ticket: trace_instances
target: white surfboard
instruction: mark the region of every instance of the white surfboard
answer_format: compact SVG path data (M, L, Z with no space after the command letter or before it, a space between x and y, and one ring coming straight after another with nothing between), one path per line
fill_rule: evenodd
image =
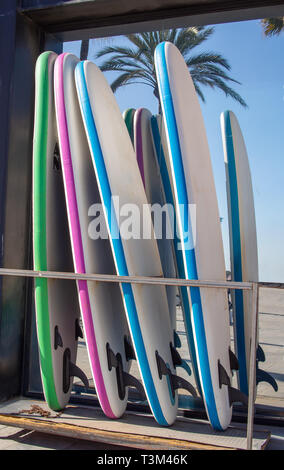
M86 61L77 65L75 73L78 95L85 128L91 153L101 198L104 206L105 216L117 273L121 275L154 276L162 277L163 273L157 244L153 236L153 230L150 213L146 214L150 232L150 238L127 238L127 228L129 221L129 204L138 217L142 217L144 206L147 212L147 200L131 140L118 105L104 75L94 63ZM176 355L173 346L173 330L171 326L165 286L142 285L123 283L121 287L130 331L140 373L151 409L157 421L163 425L171 425L176 417L178 403L176 389L178 383L174 365Z
M221 126L226 174L226 182L229 228L231 269L231 279L240 282L258 282L259 278L258 271L258 261L257 238L253 189L248 156L242 132L235 114L231 111L226 111L221 114ZM239 363L238 379L240 389L248 395L249 385L250 348L252 333L252 315L250 292L239 290L232 290L232 296L234 319L234 330L235 346ZM257 367L256 376L257 383L261 381L269 382L276 391L278 388L276 382L270 375ZM257 363L265 359L263 352L259 346Z
M75 269L76 273L88 273L115 274L115 268L110 245L106 230L100 227L106 238L97 235L94 223L94 217L100 209L101 201L80 110L75 83L74 69L80 60L71 53L66 53L59 56L55 65L55 79L57 122L68 216ZM131 361L127 354L130 338L120 289L117 284L98 282L78 281L78 290L87 350L97 395L101 406L106 415L111 418L117 418L123 415L126 408L128 396L128 390L125 378L129 370Z
M161 115L151 116L151 131L157 167L158 167L165 201L169 206L173 208L174 216L172 219L172 251L175 264L175 268L179 278L185 278L184 264L183 259L182 252L179 248L179 240L176 231L176 218L174 188L171 172L169 152L166 140L166 133L164 123ZM190 309L191 305L189 291L186 287L182 286L179 288L180 300L185 328L191 363L191 367L195 380L196 385L199 392L201 394L201 389L200 380L198 374L198 370L193 333L191 321L191 316Z
M134 130L134 146L137 159L143 169L142 171L145 190L148 202L152 207L152 215L154 226L156 229L155 235L156 237L162 265L164 277L175 278L176 274L175 264L173 254L172 239L173 237L171 224L173 216L165 205L166 204L158 165L156 160L155 149L153 145L151 126L151 122L152 114L147 108L141 108L135 111L133 124ZM176 330L176 300L177 290L175 286L166 286L167 295L171 320L173 329Z
M155 64L163 113L165 122L175 196L178 228L184 262L185 274L187 279L216 280L226 281L225 264L219 214L211 161L203 119L195 88L185 62L177 47L167 41L157 47L155 53ZM231 388L230 335L227 293L225 289L191 287L190 291L191 305L191 316L200 381L208 417L214 429L225 430L230 423L232 415L232 403L238 391ZM196 205L196 219L193 211L189 211L189 205Z

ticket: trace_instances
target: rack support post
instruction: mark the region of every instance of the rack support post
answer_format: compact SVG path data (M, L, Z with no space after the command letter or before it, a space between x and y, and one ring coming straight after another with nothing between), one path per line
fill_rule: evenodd
M253 433L254 413L256 393L256 356L258 336L258 320L259 298L259 287L257 282L253 282L252 286L251 295L252 321L251 347L250 352L249 379L249 390L248 407L247 430L247 450L252 450Z

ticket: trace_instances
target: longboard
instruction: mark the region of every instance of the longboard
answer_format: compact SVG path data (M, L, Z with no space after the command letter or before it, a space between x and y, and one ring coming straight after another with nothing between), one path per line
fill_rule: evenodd
M167 208L162 187L162 183L159 172L159 168L156 161L155 150L153 143L151 129L151 122L152 114L145 108L140 108L135 112L133 121L134 135L134 146L137 160L139 163L140 173L144 175L144 185L148 203L151 205L153 222L156 229L155 234L157 241L164 277L172 278L176 278L176 272L172 248L172 221L175 215L170 211L173 207ZM169 308L173 329L176 330L176 298L177 290L175 286L166 286Z
M110 244L107 236L103 236L106 231L103 226L99 237L96 230L96 219L92 219L100 209L101 202L83 123L77 95L74 72L79 60L74 54L66 53L59 56L55 64L55 97L57 124L67 208L74 263L76 273L86 273L115 274L115 269ZM133 355L129 353L131 345L120 289L117 284L98 282L77 281L81 312L85 334L86 345L93 378L97 395L101 406L105 414L111 418L120 418L126 409L128 396L127 377Z
M253 189L249 161L245 143L240 126L236 117L232 111L226 111L221 114L221 127L226 175L227 204L228 210L231 268L231 279L240 282L259 282L258 266L257 236ZM238 379L240 389L248 395L249 385L250 348L252 332L252 313L250 292L238 290L231 292L232 297L234 318L234 330L235 346L239 364ZM258 367L258 363L266 360L263 350L258 345L256 378L257 384L261 381L269 382L277 392L278 387L276 381L269 374Z
M45 52L39 56L36 64L35 81L35 113L33 147L33 257L35 270L73 272L73 265L66 209L62 174L58 149L58 141L55 123L55 116L53 82L54 65L57 55L52 52ZM74 375L77 375L76 366L77 340L81 336L80 325L80 314L75 281L53 279L35 278L35 308L41 375L44 394L49 407L54 410L62 410L69 401Z
M174 215L172 219L172 251L177 274L179 278L184 279L185 275L182 252L179 248L179 241L176 230L176 220L175 205L174 188L171 174L169 154L166 139L166 135L163 120L161 115L151 116L151 131L154 149L155 149L155 157L159 171L165 202L173 209ZM201 387L198 374L198 370L193 333L192 327L190 310L191 306L189 291L185 286L180 286L179 291L184 323L186 332L186 336L191 362L191 366L199 393L201 394Z
M132 143L114 95L103 74L95 64L89 61L84 61L77 65L75 72L76 83L81 110L102 201L117 274L125 276L132 275L162 277L162 269L157 244L154 238L150 214L148 214L150 237L128 237L125 228L129 219L120 222L120 216L129 206L138 213L138 220L143 212L143 207L147 206L147 201ZM175 363L177 359L169 313L165 287L155 285L122 283L121 288L129 327L140 373L149 404L153 414L158 423L165 426L173 423L176 417L178 401L176 391L183 380L175 375ZM183 386L188 388L192 394L196 392L191 386L183 382Z
M155 49L155 65L169 151L171 171L175 196L178 232L183 259L185 275L186 279L216 280L226 281L225 263L217 199L210 156L202 114L193 82L183 57L176 46L168 42L163 42ZM232 403L237 396L247 402L246 397L242 397L240 391L231 387L232 370L232 357L236 361L230 350L230 340L229 317L227 293L225 289L190 287L191 318L198 369L204 402L209 420L213 428L219 430L225 430L230 423L232 415ZM196 208L196 217L190 208L191 204Z

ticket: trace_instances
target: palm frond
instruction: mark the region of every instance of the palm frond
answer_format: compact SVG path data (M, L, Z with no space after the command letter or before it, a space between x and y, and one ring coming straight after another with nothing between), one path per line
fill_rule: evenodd
M204 103L205 102L205 98L204 95L201 90L197 82L194 82L195 89L198 95L201 99Z
M240 83L227 73L231 68L227 60L220 54L210 51L192 54L192 51L210 38L214 31L214 27L202 26L171 29L159 31L147 32L125 35L129 42L129 46L107 46L97 52L96 57L105 59L100 66L102 71L112 71L119 74L111 85L114 92L122 86L133 83L143 83L153 88L155 96L159 99L157 82L154 63L154 53L157 46L160 42L169 41L175 44L181 52L190 71L197 93L202 101L205 101L205 97L201 87L207 87L216 88L224 92L226 96L230 96L237 101L243 106L247 106L245 102L238 93L229 86L228 83Z
M134 71L130 72L126 72L120 75L112 82L111 87L114 93L119 87L127 85L134 83L137 83L137 79L139 79L140 83L154 87L151 85L144 79L143 74L139 73L139 71Z
M212 35L214 31L214 27L207 27L206 29L202 28L191 27L187 28L181 29L174 43L178 48L185 58L189 52L190 53L192 49L198 46L208 39Z
M222 56L213 52L203 52L205 53L200 53L195 55L191 55L190 57L185 60L188 67L194 66L196 65L207 64L211 63L212 64L217 64L223 67L228 70L232 69L231 68L227 60Z
M201 76L197 77L199 78L193 77L193 81L195 85L195 86L200 83L204 86L208 86L213 89L217 88L224 92L226 96L230 96L231 97L238 102L244 107L246 108L247 104L241 96L234 90L230 87L221 79L215 76L213 80L209 77L207 76L199 77Z
M261 20L264 32L265 35L270 37L275 35L279 35L284 29L284 17L278 17L274 18L266 18Z

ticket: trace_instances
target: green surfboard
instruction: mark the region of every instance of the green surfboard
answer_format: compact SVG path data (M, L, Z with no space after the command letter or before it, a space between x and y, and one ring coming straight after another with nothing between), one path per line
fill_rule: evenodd
M74 272L67 216L63 182L57 140L56 121L54 101L53 75L54 65L57 55L52 52L44 52L39 57L36 64L35 79L35 105L33 151L33 257L35 270L70 272ZM76 359L78 336L82 336L79 320L80 315L76 282L72 280L36 278L34 288L36 319L39 355L42 382L45 399L49 407L54 410L62 410L69 401L74 375L80 375L86 381L84 376L75 365Z

